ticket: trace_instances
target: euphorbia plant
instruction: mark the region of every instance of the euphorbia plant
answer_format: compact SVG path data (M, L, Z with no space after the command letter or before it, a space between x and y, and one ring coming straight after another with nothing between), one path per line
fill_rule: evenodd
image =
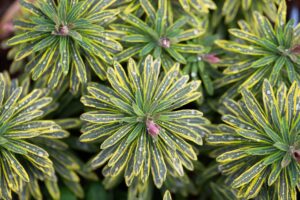
M120 174L124 174L127 185L131 184L132 180L136 177L144 182L148 180L151 171L154 183L159 189L166 178L168 170L181 176L184 174L183 167L193 171L193 165L192 160L196 160L197 156L190 141L202 146L202 137L209 131L201 125L209 123L202 115L200 111L189 109L181 109L179 108L195 100L202 95L197 90L201 81L193 81L188 84L188 76L179 76L179 65L173 66L165 75L160 73L161 64L159 59L155 60L149 55L143 63L141 69L131 58L128 62L128 72L127 74L119 64L115 63L113 68L109 68L107 75L111 88L95 83L90 83L87 89L89 94L82 97L82 101L84 105L91 108L92 110L81 115L81 119L86 122L82 129L83 133L79 140L83 142L101 141L101 152L92 159L90 163L91 167L96 168L106 163L104 176L109 176L116 177Z
M0 161L1 165L0 172L1 179L0 198L7 199L12 199L12 192L18 193L21 199L25 198L31 194L37 197L41 196L41 191L37 184L39 180L44 180L53 198L59 198L59 193L57 185L56 171L53 163L61 163L58 156L55 162L50 156L55 149L54 146L59 147L64 147L64 151L68 148L59 140L66 137L70 134L61 128L62 127L52 120L48 120L44 119L52 100L47 89L37 89L31 90L29 87L29 79L26 79L20 83L17 79L11 80L7 73L0 73L0 113L0 155L1 153ZM72 168L68 168L73 175L77 176ZM66 169L65 164L61 164L60 169ZM66 153L64 157L67 160L69 157ZM78 176L76 181L79 181Z
M276 14L277 8L275 7L279 4L280 0L224 0L224 4L222 8L222 14L225 18L225 23L229 23L236 19L238 14L243 14L247 20L250 20L252 15L253 11L259 11L259 12L264 14L270 19L273 21L277 20L276 19Z
M296 199L299 186L300 139L299 134L300 82L299 53L300 25L295 25L293 20L287 21L286 0L56 0L20 0L22 11L15 21L15 36L1 44L13 46L6 57L14 59L9 71L15 78L11 80L6 72L0 75L0 199L64 199L124 199L126 195L129 200L149 200L159 198L166 200L178 199ZM82 188L80 175L86 179ZM91 185L90 179L100 182ZM126 185L119 187L124 178Z
M239 21L240 29L229 29L230 34L239 39L238 42L222 40L216 41L216 44L228 51L234 53L233 55L222 63L226 68L224 71L225 77L217 80L216 81L216 87L218 88L230 84L234 85L222 96L234 97L232 96L237 96L241 88L245 87L250 89L251 87L257 93L262 84L264 78L268 78L270 82L273 86L278 84L283 80L286 84L290 84L295 81L300 82L300 71L298 66L300 62L299 57L298 46L300 23L295 28L293 20L286 22L286 2L282 0L278 10L276 21L274 27L268 19L259 12L254 12L253 15L256 25L252 26L244 21Z
M141 1L141 5L147 16L146 23L132 14L124 13L120 13L120 16L127 24L115 24L111 27L116 30L124 33L122 40L127 43L123 45L129 44L129 47L115 56L115 59L119 61L124 61L133 56L138 54L140 58L144 58L149 54L153 55L155 59L159 57L162 61L162 65L167 71L177 62L185 64L187 59L183 55L183 53L188 54L204 53L204 48L198 44L186 44L187 41L198 37L204 33L204 27L196 27L185 28L189 19L187 16L183 16L179 19L173 22L173 18L168 7L166 0L158 0L158 8L156 11L150 1Z
M107 33L104 27L108 21L115 19L114 16L119 12L116 10L106 9L116 1L92 0L94 1L61 0L57 2L51 0L47 1L37 1L30 3L24 0L19 1L24 9L30 13L26 19L21 19L15 23L17 28L21 30L19 34L9 40L8 45L20 45L19 51L16 54L15 59L20 60L30 55L35 55L26 66L26 71L32 74L33 80L38 80L43 74L51 74L48 79L48 83L49 87L56 87L60 79L68 75L70 76L70 86L74 92L77 92L81 83L87 83L90 69L101 79L105 79L106 74L106 65L112 62L112 53L122 50L122 46Z
M238 198L254 198L260 193L268 193L274 186L276 198L284 200L293 199L297 199L297 187L299 184L299 174L300 170L299 166L300 156L300 90L299 86L295 81L289 89L283 84L275 91L269 81L265 80L262 89L262 100L255 98L253 94L247 89L242 90L242 99L238 102L229 99L224 101L226 108L222 118L225 124L219 125L219 129L215 131L207 137L208 144L221 146L217 160L220 164L220 170L225 174L229 176L228 180L234 188L238 189Z

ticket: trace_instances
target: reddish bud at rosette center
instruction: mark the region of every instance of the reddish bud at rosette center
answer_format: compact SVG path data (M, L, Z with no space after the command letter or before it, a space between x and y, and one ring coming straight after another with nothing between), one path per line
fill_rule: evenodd
M68 26L64 25L61 26L59 31L60 35L65 36L67 36L69 34L69 30Z
M170 40L168 38L164 37L162 38L160 38L159 43L160 46L164 48L169 48L171 44Z
M294 150L292 153L295 160L299 163L300 163L300 150Z
M159 134L160 128L157 124L154 124L156 123L152 120L147 119L146 121L146 125L148 133L152 136L157 136Z
M209 63L214 64L219 63L220 62L220 58L215 55L217 54L212 54L214 53L210 54L205 54L202 56L203 60L204 60Z
M300 54L300 44L299 44L295 46L291 49L291 52L295 54Z

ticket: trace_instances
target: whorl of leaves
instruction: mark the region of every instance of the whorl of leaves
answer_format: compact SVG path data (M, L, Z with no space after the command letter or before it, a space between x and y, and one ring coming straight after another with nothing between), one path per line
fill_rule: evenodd
M19 50L16 54L15 59L20 60L31 55L34 55L26 66L26 70L32 74L33 80L37 80L44 74L50 74L48 80L48 84L51 88L56 87L62 77L70 75L70 86L74 92L78 91L80 83L86 83L88 79L90 68L101 79L105 79L106 69L107 63L112 63L112 54L122 50L122 46L107 32L104 27L106 23L112 21L119 12L115 9L106 9L116 1L112 0L89 0L85 1L71 0L61 0L57 3L53 0L47 0L35 1L35 3L30 3L25 0L21 0L20 2L24 9L31 13L27 18L15 22L16 27L21 30L17 35L8 41L8 45L20 45Z
M20 87L17 80L10 80L9 76L5 73L0 75L0 151L0 178L0 198L8 199L12 199L12 191L21 194L28 183L33 187L35 176L39 179L43 179L55 180L55 171L53 166L53 162L49 159L49 153L41 146L35 144L37 140L47 140L52 141L68 136L68 132L64 131L58 124L51 120L43 120L44 110L51 103L52 98L47 96L46 90L42 89L35 89L31 91L28 90L28 80Z
M65 118L57 120L44 120L58 108L58 102L52 99L57 99L59 91L50 91L46 89L36 89L41 88L45 85L41 79L35 84L31 86L29 77L11 80L7 73L0 74L1 80L1 84L2 102L1 107L4 120L1 124L0 143L0 151L2 159L6 159L1 164L0 170L2 175L0 187L0 198L12 199L16 196L11 193L16 192L20 199L28 199L32 197L35 199L43 199L45 196L42 191L46 188L53 199L60 199L60 191L58 180L62 181L77 197L83 198L84 193L80 183L79 175L95 181L96 175L89 170L84 169L84 163L74 155L66 143L61 140L70 134L64 130L77 128L80 124L78 119L69 118ZM17 96L19 89L21 93L19 97ZM24 180L24 177L30 178ZM5 110L8 105L9 109ZM7 154L9 157L3 156ZM24 174L20 175L21 171Z
M202 115L201 111L179 108L199 98L202 94L196 91L200 84L200 81L196 81L188 82L188 76L179 77L179 66L175 65L165 74L160 74L160 60L152 60L152 56L148 56L141 67L141 70L131 58L128 62L128 74L123 70L122 66L117 63L114 64L114 68L109 68L107 75L111 88L95 83L90 83L87 89L89 94L82 97L82 103L92 110L81 115L81 119L86 122L82 129L83 133L80 138L81 142L101 141L101 152L89 163L94 169L107 162L103 170L104 176L117 177L124 172L124 174L127 185L131 184L132 180L136 177L145 183L148 179L150 170L155 184L159 189L164 181L168 171L172 176L184 175L183 167L193 171L193 164L191 161L197 159L196 153L192 146L191 142L201 145L203 136L209 132L202 125L209 122Z
M141 0L140 3L146 15L146 20L143 20L131 13L120 13L119 15L126 24L114 24L110 27L119 32L123 32L123 36L121 39L127 48L123 51L116 55L115 59L119 61L124 61L133 56L138 54L140 58L144 58L149 54L153 55L156 58L161 58L163 67L167 70L169 69L177 62L184 64L186 63L186 57L182 54L196 54L204 52L204 48L200 45L196 44L189 44L185 41L198 37L204 33L204 28L186 28L189 18L185 15L173 22L173 15L168 7L168 0L158 0L158 9L156 10L149 0Z
M300 88L295 81L289 89L283 84L278 88L277 92L274 91L269 81L265 80L263 86L261 104L248 89L242 90L242 100L238 102L231 100L225 100L226 111L223 116L223 121L227 124L219 125L219 129L207 137L208 144L222 146L218 151L218 155L217 160L220 164L220 170L229 176L228 178L234 188L238 189L238 197L250 199L255 197L260 193L267 193L274 188L277 195L276 199L285 200L296 199L297 189L295 188L299 185L300 137Z
M222 96L232 97L237 96L241 88L253 88L254 92L258 93L265 77L267 78L273 86L283 81L288 85L295 81L300 82L300 70L299 66L300 62L298 49L300 32L300 23L295 28L293 19L286 23L286 5L285 1L281 1L278 11L275 27L272 27L271 23L268 19L258 12L254 12L253 16L255 21L256 26L251 26L243 21L239 21L240 29L229 29L229 31L234 37L238 38L238 42L223 40L216 41L216 44L222 48L237 55L238 59L233 59L225 61L221 64L228 67L224 71L225 77L215 81L217 88L230 84L234 85Z

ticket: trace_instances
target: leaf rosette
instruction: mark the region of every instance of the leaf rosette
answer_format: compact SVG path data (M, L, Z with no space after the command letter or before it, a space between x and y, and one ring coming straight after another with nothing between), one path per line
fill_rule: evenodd
M199 98L202 94L196 90L200 86L200 81L194 81L188 82L188 76L179 76L179 66L175 65L165 74L160 73L161 60L153 60L152 56L148 56L140 67L131 59L128 62L128 73L126 74L121 65L115 63L114 68L108 68L108 80L112 88L107 87L96 83L90 83L87 89L89 93L81 98L83 104L92 110L82 114L81 119L86 122L82 129L82 134L80 138L81 142L101 142L101 152L90 161L90 167L97 168L107 162L103 170L103 174L108 177L116 177L124 173L126 184L130 185L134 177L138 177L143 182L147 182L151 170L154 183L159 189L164 181L168 171L172 176L184 175L183 167L189 170L193 170L193 165L192 160L196 160L197 156L192 144L190 142L200 145L202 144L202 137L209 132L203 125L208 123L200 111L188 109L179 109L183 106Z

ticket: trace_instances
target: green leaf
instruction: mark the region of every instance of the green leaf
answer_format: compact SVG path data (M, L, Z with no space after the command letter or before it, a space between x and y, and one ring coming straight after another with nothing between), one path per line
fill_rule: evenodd
M203 46L195 44L174 44L173 43L172 48L175 50L182 53L204 53L206 50Z
M188 128L179 124L174 123L170 122L165 122L161 123L158 123L167 130L180 136L181 137L196 143L197 144L201 145L202 144L202 140L201 135L192 129L190 128Z
M223 40L217 40L215 43L220 47L228 51L237 53L241 54L252 55L257 56L268 55L269 53L263 49L257 46L249 46L241 44L234 42Z
M21 0L19 1L21 6L25 8L25 9L33 14L38 15L42 15L42 14L41 10L36 7L31 3L26 2L26 0Z
M186 64L186 61L184 57L178 52L173 48L165 48L165 49L169 54L174 59L178 62L185 64Z
M109 82L114 89L122 99L125 102L129 104L132 102L134 102L134 98L132 92L125 83L127 83L126 81L118 80L117 76L119 76L118 72L115 66L115 69L111 68L108 68L107 73L107 77Z
M95 169L99 167L105 163L105 162L111 158L111 157L115 152L115 151L118 147L119 146L115 145L114 146L107 148L103 150L99 153L90 161L89 161L88 165L93 169Z
M9 40L8 40L7 44L11 46L24 43L32 41L39 39L41 39L47 36L47 34L42 34L39 32L25 32L27 33L23 33L15 36Z
M146 131L143 131L138 140L137 144L135 148L135 152L133 156L134 157L133 164L133 171L135 175L138 175L140 172L145 159L146 149L147 138Z
M160 149L156 146L157 144L152 142L151 145L151 170L153 177L154 184L155 184L157 188L160 188L166 177L167 170L162 154Z
M62 67L63 72L65 75L69 72L70 56L71 58L69 47L69 39L64 37L61 37L60 40L59 45L60 59L60 63Z
M289 151L289 145L281 142L276 142L276 144L275 142L273 146L277 148L282 151Z
M85 83L87 82L87 73L85 65L80 54L78 50L78 48L77 48L73 45L71 45L72 52L73 58L75 62L73 62L76 70L76 74L80 81L80 82Z
M100 79L103 80L107 79L106 78L106 67L104 63L100 60L94 56L90 54L86 54L87 62L89 65Z
M270 174L268 178L268 186L274 185L273 184L278 178L282 168L281 167L280 163L278 162L280 161L276 161L276 163L272 164L272 166Z
M287 10L286 2L285 1L281 1L279 5L277 15L276 22L276 26L279 27L283 26L286 22Z
M183 31L176 35L170 38L171 39L171 43L178 43L182 41L185 41L193 39L198 37L202 35L203 33L204 35L204 30L194 29L191 29Z
M291 152L286 152L281 162L281 167L284 168L288 166L292 160L290 159L292 159L290 153Z
M269 56L265 56L252 63L251 66L253 68L258 68L266 66L274 62L277 58L277 56L271 55Z
M235 188L242 186L248 183L260 174L266 167L262 162L262 161L258 162L256 164L249 168L238 177L234 180L232 186Z
M114 145L124 138L129 132L131 132L136 125L137 124L130 124L123 126L120 128L113 134L104 141L101 145L101 149L105 149Z
M165 132L167 136L171 138L175 144L178 150L179 151L181 152L189 158L193 160L196 160L197 158L196 154L194 150L190 144L189 144L179 137L170 133L167 131Z
M276 162L282 158L284 154L284 152L279 152L281 151L274 153L270 155L263 159L263 164L267 166L268 165L272 164Z
M8 141L8 140L3 137L0 136L0 144L1 146L9 142Z
M234 28L235 29L230 29L228 30L230 34L234 35L234 36L247 41L255 44L257 45L261 44L259 42L260 38L253 34L249 33L245 31Z
M99 139L100 138L108 135L117 130L124 125L120 124L109 124L105 126L100 126L92 129L90 130L83 130L84 132L85 133L80 136L80 141L83 142L87 142Z
M14 155L9 152L5 151L2 151L2 153L6 159L10 164L10 165L16 174L22 178L25 182L29 182L29 177L25 169L24 168L16 158Z
M143 57L147 55L156 47L156 43L152 42L150 42L142 48L139 54L142 58Z
M27 152L38 156L41 157L47 158L49 155L45 150L35 145L24 141L18 140L11 140L11 142Z
M242 137L230 134L224 133L220 134L211 134L207 136L206 141L210 144L214 145L223 144L229 145L234 144L239 144L243 143L248 140Z
M268 174L268 170L265 170L265 171L261 173L261 175L255 177L251 182L247 188L247 189L244 195L247 196L248 199L256 197L261 190L262 187Z
M276 61L274 65L269 79L271 84L274 85L276 83L281 70L283 67L285 63L285 59L286 60L284 56L280 56L282 57L279 57Z
M130 34L132 35L128 35L122 38L122 40L126 42L139 43L145 43L150 42L150 38L144 35L136 34Z
M189 19L187 16L183 16L181 17L172 24L167 28L167 33L168 33L172 32L181 28L186 24L187 24L187 23Z
M144 130L145 126L141 123L137 124L135 128L132 131L127 138L125 143L128 145L129 144L134 140L137 139L135 138L141 135L139 134L144 134L143 128Z
M167 2L166 0L158 0L158 9L156 13L155 28L155 29L159 35L161 35L165 33L165 29L167 25L168 16Z
M131 14L120 13L119 16L126 22L143 31L153 37L154 39L158 40L159 38L159 37L156 32L141 20L135 16Z
M228 151L222 154L216 158L217 162L230 162L236 160L238 160L247 156L249 155L246 152L245 154L245 150L247 150L247 148L244 149L242 148L234 150L231 151Z
M269 139L269 138L264 135L260 133L255 130L249 130L241 129L237 131L238 134L250 140L257 142L271 144L272 142L273 141Z
M246 106L248 110L253 116L253 117L258 124L262 127L263 127L265 131L269 130L268 125L268 121L265 116L263 110L257 101L252 93L248 90L244 89L243 91L242 89L242 95L245 102ZM271 137L272 139L277 136L273 136L275 137Z
M261 25L260 27L261 31L266 38L265 42L266 41L277 41L272 25L269 20L260 13L260 12L255 11L253 12L254 16L254 19L256 23Z
M130 144L126 143L126 140L122 140L118 147L113 154L110 159L108 163L108 166L112 166L116 164L115 163L119 162L118 161L123 155L127 155L129 153L125 153L127 152L131 153L128 150L128 148L132 147L132 145L128 145Z
M59 199L60 197L60 191L58 186L57 181L47 180L45 180L45 184L48 191L53 199Z
M155 10L150 2L151 1L145 0L141 0L140 3L146 13L149 17L153 24L155 21L156 17Z
M166 190L163 197L163 200L172 200L171 194L170 194L169 190Z
M55 46L54 48L50 48L47 50L45 52L39 60L34 67L34 69L32 71L32 78L33 80L37 80L39 78L49 69L50 65L51 61L52 63L52 58L54 57L56 50L57 47Z
M34 47L36 44L37 43L33 43L31 44L30 44L21 49L17 52L15 56L15 60L21 60L26 57L30 55L34 52Z
M114 60L118 61L119 62L125 61L126 60L139 52L140 52L141 49L143 49L143 46L139 46L141 45L137 46L132 46L115 55Z
M252 155L269 155L274 153L278 150L276 148L269 146L265 146L267 147L257 147L249 148L245 150L246 153Z

